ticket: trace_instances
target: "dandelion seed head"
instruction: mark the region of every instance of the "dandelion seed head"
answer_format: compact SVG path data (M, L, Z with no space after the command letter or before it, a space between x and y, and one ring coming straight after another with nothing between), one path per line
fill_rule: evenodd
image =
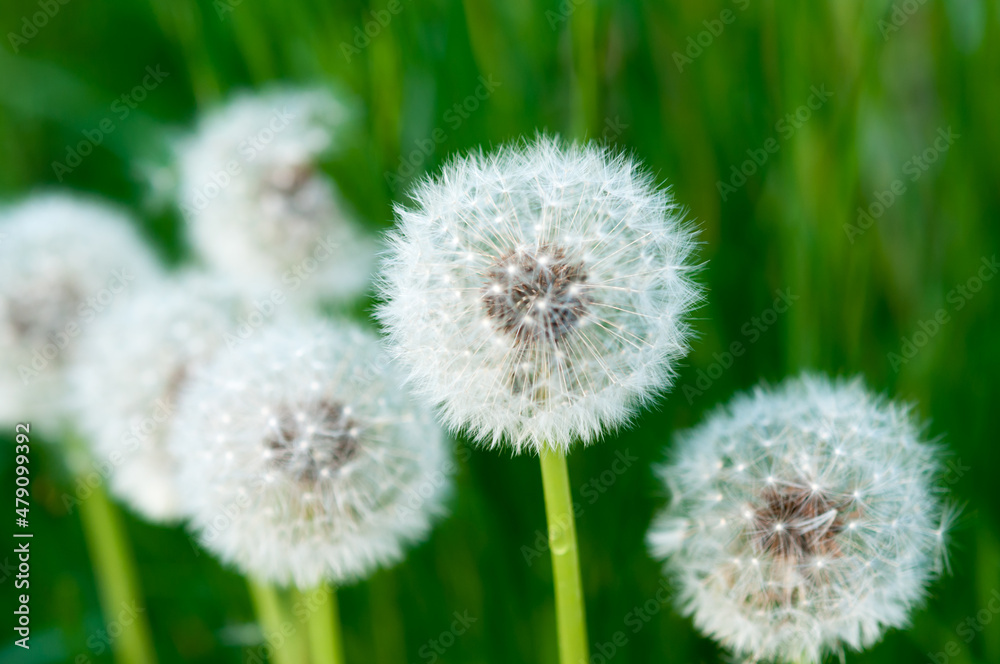
M0 210L0 391L0 421L38 420L37 429L47 428L66 413L65 372L79 354L80 339L94 321L110 313L130 297L133 290L160 277L160 268L155 258L134 229L134 222L120 209L89 198L62 193L39 194Z
M406 545L426 537L433 521L442 514L453 467L448 458L445 439L429 411L413 404L385 359L376 338L353 327L313 321L280 322L232 352L222 353L197 373L181 396L171 447L180 464L180 484L187 514L201 544L245 573L273 582L311 588L323 581L341 584L365 576L376 568L402 559ZM204 464L196 453L206 447L233 459L228 465ZM223 410L232 417L225 425L214 415ZM246 385L246 390L233 390L234 379Z
M869 393L859 380L839 383L808 374L773 389L759 388L750 395L741 395L681 439L675 458L661 473L674 496L671 504L655 521L648 537L654 556L666 559L666 569L679 588L679 606L701 630L743 657L790 662L819 662L826 653L869 647L888 629L905 625L913 608L923 599L928 584L945 565L943 537L954 514L943 502L933 479L939 470L936 447L922 441L922 429L907 407ZM723 469L709 478L693 470L720 461ZM751 559L753 569L733 566L732 560ZM888 474L908 479L892 483L875 479ZM723 502L700 498L722 492ZM726 527L706 527L726 518ZM757 443L762 437L772 442L767 448Z
M452 161L437 177L423 181L413 193L413 206L398 208L399 228L392 234L381 285L385 301L379 313L389 332L392 351L405 368L418 394L438 407L448 425L466 430L486 445L509 444L515 451L534 450L545 444L566 450L574 441L591 442L606 429L624 424L640 406L671 385L676 362L686 351L690 331L684 319L700 295L690 277L693 234L668 192L655 187L650 176L630 158L593 145L569 145L544 137L528 143L506 146L491 154L474 154Z
M374 243L360 229L331 179L320 168L321 159L338 147L349 112L347 103L326 89L299 89L276 87L257 94L242 94L203 118L193 134L176 145L179 168L178 203L187 220L192 243L205 262L254 295L277 285L285 286L289 297L305 300L312 298L342 300L358 296L368 285L374 257Z
M91 332L81 341L80 358L69 373L70 402L78 427L91 444L95 461L111 472L108 477L112 493L145 518L157 522L173 522L182 517L176 481L177 464L167 446L180 391L197 368L209 362L223 345L247 306L228 284L208 274L188 273L170 280L164 279L137 291L131 300L95 322ZM145 380L134 379L140 369ZM227 414L215 415L225 421Z

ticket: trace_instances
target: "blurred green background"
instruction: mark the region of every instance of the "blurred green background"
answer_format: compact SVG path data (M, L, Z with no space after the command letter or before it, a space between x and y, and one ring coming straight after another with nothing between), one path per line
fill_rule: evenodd
M150 195L147 180L168 139L229 93L274 81L333 82L357 94L364 111L345 151L329 166L344 192L373 230L387 227L413 176L436 169L449 154L544 131L605 141L640 156L699 222L708 296L694 323L699 336L673 391L630 429L571 455L589 629L596 663L719 662L725 655L656 597L662 576L644 547L645 530L665 496L650 470L671 445L672 435L739 390L809 368L842 375L863 374L872 388L915 403L951 451L946 479L964 513L953 535L952 575L936 583L909 631L896 631L850 662L924 662L937 652L954 664L1000 662L1000 616L987 607L1000 586L1000 501L993 473L999 468L997 391L1000 279L984 280L1000 239L1000 3L977 0L849 1L711 0L705 3L569 0L330 2L315 0L6 1L0 7L0 196L7 201L48 185L95 192L134 208L148 237L172 263L185 260L179 214ZM553 662L555 647L548 552L531 550L543 540L544 518L537 460L484 452L458 441L460 467L452 514L403 564L339 592L349 662ZM127 516L161 662L241 662L256 644L251 607L243 579L193 547L184 531L154 526ZM61 460L60 441L33 448L33 648L14 649L6 608L0 662L111 662L96 646L104 623L77 512L67 513L60 497L74 485ZM107 118L114 128L68 173L60 169L75 148ZM149 67L167 74L138 101L134 92ZM13 595L9 546L0 556L3 596ZM464 634L447 637L456 611L476 620ZM1 487L13 487L13 454L0 457ZM618 452L638 458L621 473L610 470ZM779 289L793 302L786 313L771 311ZM735 341L745 351L738 357L725 356ZM949 322L930 324L942 308ZM620 630L626 645L611 645Z

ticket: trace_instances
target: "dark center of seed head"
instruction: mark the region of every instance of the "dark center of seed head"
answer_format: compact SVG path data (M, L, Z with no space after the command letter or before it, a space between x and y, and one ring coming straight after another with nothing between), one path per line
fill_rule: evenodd
M563 248L547 245L542 245L532 250L516 250L501 257L487 271L486 282L481 291L486 314L497 329L511 336L519 343L532 343L542 341L557 342L577 327L586 314L589 300L585 292L586 270L582 264L569 260Z
M60 280L55 282L38 283L35 287L22 292L11 294L3 304L8 322L19 339L27 345L44 341L61 332L83 299L76 285L67 281Z
M358 455L361 425L351 417L342 403L324 400L310 408L295 409L284 406L279 410L279 425L264 442L272 453L271 462L274 467L288 474L298 481L309 483L332 476L335 472ZM306 416L300 419L298 412L303 412Z
M844 530L850 507L832 500L820 491L797 488L767 489L762 494L762 506L755 511L754 535L759 549L772 555L796 563L815 556L834 556L838 554L837 535Z
M313 177L316 171L311 164L297 164L288 166L275 170L265 180L265 186L271 190L280 194L291 197L301 192Z

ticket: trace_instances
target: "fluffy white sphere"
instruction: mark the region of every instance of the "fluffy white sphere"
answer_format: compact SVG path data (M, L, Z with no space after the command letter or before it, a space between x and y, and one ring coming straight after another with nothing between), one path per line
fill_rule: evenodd
M178 202L187 222L194 247L209 265L225 274L252 293L278 286L303 299L317 298L339 300L360 296L369 283L374 256L374 243L358 228L331 180L318 169L318 160L335 146L337 133L347 114L344 104L327 90L275 88L260 94L242 94L201 120L194 134L176 146L179 169Z
M390 334L392 351L407 369L417 392L439 407L447 423L494 447L507 440L516 452L548 445L565 450L575 441L590 442L607 427L621 425L642 404L670 385L677 360L686 352L689 330L684 318L698 298L698 290L689 277L693 235L671 198L630 158L594 145L566 146L556 140L540 138L531 143L505 146L491 155L474 154L451 162L438 177L423 181L413 194L414 206L398 208L399 228L392 234L381 287L386 301L379 313Z
M923 440L909 408L868 393L860 381L832 383L825 378L804 376L773 389L759 388L750 395L741 395L681 439L674 459L662 472L673 501L653 525L648 538L655 556L667 558L667 570L677 584L679 605L700 629L743 657L799 663L820 661L825 652L868 647L888 628L902 626L943 564L945 535L953 512L943 504L934 480L939 470L936 448Z
M363 577L379 566L400 560L406 544L425 537L450 488L452 465L445 438L430 413L412 404L383 358L377 339L353 327L316 322L304 324L280 323L199 370L182 395L171 446L181 465L181 487L193 528L203 546L257 579L309 589L326 580L337 584Z
M0 210L0 422L31 421L39 430L57 431L65 404L65 370L77 356L81 338L97 320L107 315L136 289L160 277L158 262L134 229L134 223L123 211L95 200L66 194L37 195Z
M189 274L139 290L133 299L96 323L81 344L80 358L70 372L71 401L81 433L90 441L96 468L108 477L113 494L151 521L171 521L181 517L175 462L166 445L176 410L178 394L195 369L207 363L224 345L224 336L232 331L245 306L227 284L203 275Z

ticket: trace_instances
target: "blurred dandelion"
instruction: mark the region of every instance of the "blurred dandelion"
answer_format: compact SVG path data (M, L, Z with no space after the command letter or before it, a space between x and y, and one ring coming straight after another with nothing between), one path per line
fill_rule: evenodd
M859 380L836 382L807 374L773 389L759 388L750 395L742 395L682 438L674 460L661 472L672 496L671 505L655 520L648 537L654 556L667 559L667 569L679 588L679 604L701 630L744 658L817 663L825 653L848 647L859 650L875 643L886 629L907 624L911 610L925 595L927 583L942 571L945 561L945 541L955 511L944 504L934 479L939 470L937 448L925 442L910 409L869 393Z
M281 285L303 299L344 300L359 296L369 284L375 244L356 224L331 179L319 169L319 160L339 145L338 134L349 113L346 103L326 89L298 89L277 87L255 94L243 94L201 119L194 134L176 144L179 178L177 195L195 250L206 262L254 294Z
M430 413L411 402L385 361L377 339L351 326L297 321L275 325L232 353L225 353L197 371L181 397L172 443L181 468L180 484L193 529L205 547L257 580L309 590L323 583L343 584L364 577L377 568L401 560L406 545L426 537L451 488L445 437Z
M182 517L176 479L176 463L167 445L179 393L196 368L206 364L224 343L224 337L246 306L227 283L209 275L191 273L139 290L131 301L97 322L81 344L80 359L69 373L71 401L80 430L91 443L96 460L110 468L110 488L115 495L147 519L155 522L176 520Z
M308 589L325 580L337 583L352 581L402 557L404 543L422 539L439 513L449 485L441 475L447 458L445 438L428 413L411 403L380 356L378 341L360 330L320 323L281 324L262 332L260 338L197 369L181 396L172 445L181 462L181 485L192 524L203 544L225 560L264 580ZM411 492L428 486L437 487L420 511L403 509ZM239 507L226 528L217 528L215 520L233 506Z
M0 211L0 356L0 421L30 421L32 429L52 438L61 437L68 467L78 473L83 452L74 432L77 425L69 404L67 375L81 359L83 341L102 318L112 315L132 296L134 289L163 278L159 263L135 230L133 220L121 209L97 200L66 193L47 193L34 196ZM124 601L141 598L132 556L119 514L98 485L80 504L80 512L106 618L113 619ZM113 645L116 656L132 661L156 662L150 630L144 617L135 617L134 626Z
M58 429L66 414L65 371L77 356L81 336L93 322L120 304L138 284L148 283L160 275L160 265L134 229L134 222L120 209L96 200L65 193L40 194L0 210L0 231L5 237L0 246L0 422L32 420L40 428Z

